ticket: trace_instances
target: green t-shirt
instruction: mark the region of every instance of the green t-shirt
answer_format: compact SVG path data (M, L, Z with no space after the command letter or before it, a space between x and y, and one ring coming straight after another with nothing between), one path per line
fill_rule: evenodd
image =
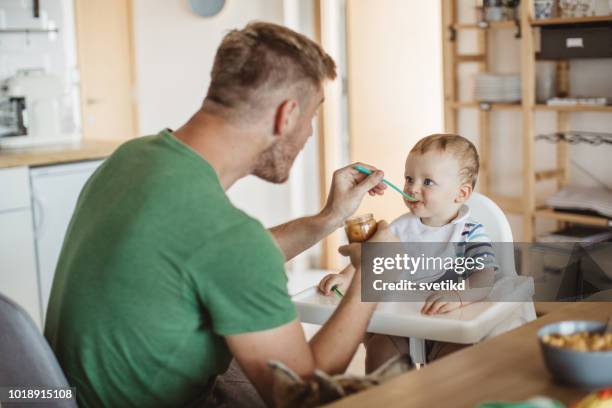
M157 135L136 139L124 144L100 166L84 187L68 230L58 264L47 314L45 334L72 386L76 386L78 402L81 407L158 406L184 406L202 397L210 380L227 369L231 356L222 336L271 329L296 319L296 312L287 291L283 256L269 232L258 222L233 206L227 197L212 167L200 156L165 130Z

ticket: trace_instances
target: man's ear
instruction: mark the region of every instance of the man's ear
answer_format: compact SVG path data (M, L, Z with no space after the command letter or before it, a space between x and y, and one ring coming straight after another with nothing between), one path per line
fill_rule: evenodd
M290 99L282 102L278 107L276 113L274 127L274 135L283 135L291 131L296 125L299 117L300 111L300 107L298 102L294 99Z
M458 203L464 203L470 197L473 190L472 186L469 184L464 184L460 186L460 188L457 197L455 198L455 202Z

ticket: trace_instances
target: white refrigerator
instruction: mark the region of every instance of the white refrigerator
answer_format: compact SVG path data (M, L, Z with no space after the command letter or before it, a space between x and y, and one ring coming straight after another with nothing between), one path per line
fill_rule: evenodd
M37 264L43 323L45 318L54 274L66 231L72 216L78 197L85 183L103 160L83 162L34 168L30 169L30 178L32 193L32 203Z

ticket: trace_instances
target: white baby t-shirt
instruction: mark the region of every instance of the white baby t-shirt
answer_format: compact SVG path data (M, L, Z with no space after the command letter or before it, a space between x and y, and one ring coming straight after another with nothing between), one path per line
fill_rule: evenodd
M422 223L420 218L411 213L404 214L391 223L390 229L402 242L411 244L411 253L415 251L414 247L419 247L419 243L424 243L420 247L422 252L426 252L428 256L433 256L442 258L451 257L478 258L483 259L486 267L498 268L490 239L483 226L470 216L469 205L463 204L460 208L456 217L450 222L442 226L430 226ZM442 277L447 271L430 269L427 276L412 278L416 281L434 281ZM429 245L425 243L436 243L436 245Z

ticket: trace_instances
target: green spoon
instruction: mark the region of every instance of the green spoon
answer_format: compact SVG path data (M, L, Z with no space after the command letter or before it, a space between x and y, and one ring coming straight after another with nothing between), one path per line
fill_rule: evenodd
M383 178L383 182L393 189L395 190L411 201L418 201L418 200L402 191L402 190L387 180ZM359 165L355 165L354 168L358 171L364 174L368 175L372 174L372 171L366 168Z

